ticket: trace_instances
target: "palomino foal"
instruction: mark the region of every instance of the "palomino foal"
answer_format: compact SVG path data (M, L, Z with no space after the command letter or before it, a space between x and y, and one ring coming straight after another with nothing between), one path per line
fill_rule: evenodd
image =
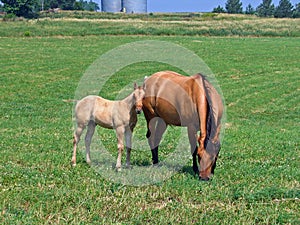
M142 110L142 101L145 95L144 87L138 86L134 83L134 91L129 96L122 100L116 101L111 101L98 96L91 95L84 98L78 102L75 108L75 115L77 126L76 130L74 134L73 148L72 165L76 166L76 149L82 133L85 127L88 126L85 138L86 156L86 162L91 164L90 153L90 148L91 140L95 130L96 125L110 129L115 129L118 141L118 156L116 166L117 171L121 168L121 157L124 147L123 140L125 134L125 140L127 152L126 165L130 167L130 157L132 133L137 121L137 116Z

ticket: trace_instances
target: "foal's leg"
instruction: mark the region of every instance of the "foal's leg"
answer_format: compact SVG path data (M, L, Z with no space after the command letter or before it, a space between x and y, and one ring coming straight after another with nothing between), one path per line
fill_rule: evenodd
M95 129L96 125L94 121L90 121L88 124L88 126L85 138L86 155L86 161L89 165L91 163L90 154L90 146L91 142Z
M130 157L132 145L131 146L132 142L131 144L132 140L132 134L133 130L130 129L126 129L125 134L126 149L127 151L126 162L126 166L129 167L130 167Z
M74 134L73 141L73 154L71 162L73 166L76 166L76 149L78 144L80 140L81 135L85 127L83 124L77 124L77 126L76 130Z
M122 152L124 148L123 140L124 136L125 128L123 127L120 127L116 128L116 133L118 141L118 156L116 166L117 171L120 171L121 169L121 164Z

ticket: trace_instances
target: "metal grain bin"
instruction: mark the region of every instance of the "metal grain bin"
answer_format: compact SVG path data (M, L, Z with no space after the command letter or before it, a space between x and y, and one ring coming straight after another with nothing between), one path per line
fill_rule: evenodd
M147 11L147 0L123 0L123 5L122 3L123 11L125 8L126 12L127 13L146 13Z
M102 12L120 12L122 8L121 0L102 0L101 3Z

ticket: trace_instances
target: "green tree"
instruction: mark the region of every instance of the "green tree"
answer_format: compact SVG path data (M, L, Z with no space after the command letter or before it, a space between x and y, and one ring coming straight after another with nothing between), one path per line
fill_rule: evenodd
M94 2L91 0L89 2L81 0L80 1L76 1L75 3L74 10L83 10L92 11L96 11L100 9L98 4L95 2Z
M274 13L274 17L279 18L283 18L287 17L291 18L293 15L293 6L289 0L280 0L279 4L276 8Z
M273 3L272 5L272 0L263 0L263 2L258 6L256 10L258 15L258 16L263 17L271 17L275 14L274 13L275 8Z
M248 14L252 15L255 14L255 10L250 3L246 8L246 9L245 13Z
M76 1L74 5L74 10L80 10L80 11L84 10L84 4L83 0L79 0L81 1Z
M3 7L4 11L8 13L9 14L13 14L19 17L31 18L35 18L39 15L37 13L39 10L37 0L2 0L0 1L4 4Z
M297 3L295 6L294 10L293 11L293 18L300 18L300 3Z
M225 6L227 13L234 14L238 14L243 12L242 3L241 4L240 0L227 0L227 1L225 5Z
M219 7L214 8L212 12L215 13L225 13L226 12L224 8L219 5L217 6Z
M75 2L77 0L64 0L63 2L62 0L62 4L61 7L58 7L64 10L74 10Z
M91 0L89 2L85 1L84 8L84 10L91 11L96 11L100 9L98 4L94 2Z
M44 8L47 9L51 8L52 9L59 8L65 10L74 10L75 8L75 0L48 0L44 2L46 3L45 4Z

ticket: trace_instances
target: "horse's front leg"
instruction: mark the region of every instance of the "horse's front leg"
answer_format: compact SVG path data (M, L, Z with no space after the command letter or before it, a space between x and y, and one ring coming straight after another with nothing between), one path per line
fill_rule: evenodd
M118 156L116 166L116 170L119 171L121 170L121 164L122 154L124 147L123 141L125 129L124 127L118 127L117 129L116 127L116 132L118 143Z
M197 154L198 156L197 147L197 130L193 127L195 126L189 126L187 127L189 140L190 143L191 151L193 158L193 171L197 174L199 174L199 171L197 163Z
M130 165L130 157L132 145L132 134L133 130L129 129L126 129L125 134L126 150L127 150L126 163L126 167L128 167L129 169Z

